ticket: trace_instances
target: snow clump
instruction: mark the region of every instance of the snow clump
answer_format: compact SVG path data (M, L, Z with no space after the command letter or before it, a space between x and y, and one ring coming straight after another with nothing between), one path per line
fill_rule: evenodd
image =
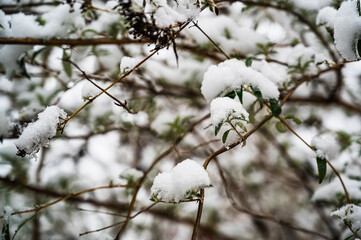
M196 18L200 11L200 9L194 2L187 0L170 1L162 0L155 0L151 1L147 0L146 5L144 11L146 13L154 12L154 17L156 25L160 28L167 28L175 25L178 23L182 23Z
M237 101L228 97L218 97L220 98L216 98L211 102L210 106L211 116L212 122L214 126L218 125L220 122L224 122L228 117L233 118L240 118L244 119L248 122L248 116L249 116L248 112L244 109L240 102Z
M260 90L264 99L278 99L279 93L277 86L273 82L267 78L261 73L250 67L247 67L244 63L240 61L235 59L230 59L232 60L227 60L217 65L218 66L213 65L208 68L204 75L202 83L201 91L203 95L209 103L213 99L231 90L238 89L243 85L247 85Z
M152 196L158 200L171 203L177 203L182 200L192 196L192 194L198 192L202 188L210 186L210 180L208 174L204 168L193 160L187 159L180 163L175 166L171 171L167 172L159 173L155 178L153 184L151 188L151 192Z
M357 206L353 204L347 204L345 205L339 209L331 213L331 216L334 216L339 217L345 224L345 222L349 222L353 230L357 232L357 231L361 229L361 207Z
M317 17L316 22L318 25L324 24L326 27L331 28L333 29L335 24L335 19L337 14L337 10L331 7L327 6L327 7L322 8L318 13Z
M19 150L18 155L25 156L26 153L35 157L35 153L39 151L41 146L48 146L51 140L56 134L57 127L60 122L61 118L66 119L67 115L64 110L61 109L56 106L47 107L43 112L38 114L38 120L35 122L28 125L22 133L20 137L15 141L15 144L18 150Z
M317 21L318 25L320 23L324 24L328 27L333 27L334 35L334 41L337 49L346 60L354 60L361 56L357 53L357 48L358 42L361 38L360 34L361 30L361 19L359 11L358 13L357 1L353 0L348 1L343 1L339 9L335 12L337 10L332 10L332 8L328 7L321 9L318 14Z
M325 133L325 134L318 135L314 137L313 138L311 142L312 146L314 146L317 150L317 155L321 157L331 158L332 159L336 157L340 150L340 148L336 138L334 134L329 133Z

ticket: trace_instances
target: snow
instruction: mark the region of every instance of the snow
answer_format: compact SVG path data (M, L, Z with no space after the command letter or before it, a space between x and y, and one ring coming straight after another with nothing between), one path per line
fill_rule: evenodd
M176 25L178 23L182 23L188 20L192 20L196 18L200 10L193 2L186 0L171 1L161 0L156 0L152 1L147 1L144 11L146 13L154 12L154 17L156 25L161 28L165 28Z
M204 168L195 161L190 159L186 159L180 163L175 166L171 171L167 172L159 173L155 178L153 184L151 188L151 194L159 200L166 202L178 202L186 198L188 193L193 192L197 192L202 188L210 186L210 180L208 174Z
M44 26L40 25L36 20L36 16L32 15L26 15L22 13L13 14L7 17L0 9L0 23L4 28L0 28L0 37L16 37L23 38L27 37L36 38L47 38L68 36L70 32L81 29L81 27L85 25L84 20L81 16L79 8L81 4L75 4L74 7L75 11L70 12L70 6L65 4L53 8L40 17L46 22ZM13 72L19 70L16 61L22 53L32 49L32 46L22 45L18 45L14 46L10 45L6 45L0 48L0 62L5 66L7 78L9 78Z
M122 73L130 71L132 69L140 62L139 59L125 56L121 59L120 68L120 72Z
M357 8L357 1L352 0L350 1L344 1L341 5L337 12L335 21L334 26L334 34L335 44L337 49L346 60L353 60L358 58L357 54L355 50L357 42L356 39L360 38L361 26L361 18L358 13Z
M20 137L14 142L19 151L29 154L33 156L39 151L41 146L48 146L51 140L56 134L57 127L60 122L60 118L66 118L67 114L61 109L56 106L47 107L43 112L38 114L38 120L35 122L28 125L22 133Z
M323 24L327 27L333 29L335 24L335 19L337 14L337 10L331 7L327 6L327 7L322 8L318 13L316 20L316 22L318 25Z
M228 97L221 97L213 99L210 105L211 117L213 125L216 126L221 122L224 122L228 117L233 118L240 118L244 119L248 122L248 113L243 107L241 103L235 100Z
M339 209L331 213L331 216L335 216L340 218L342 221L343 222L349 222L352 227L353 230L357 232L357 231L361 229L361 207L358 206L354 204L346 204Z
M267 61L263 60L261 61L253 61L252 66L252 68L260 72L266 77L274 83L280 86L283 82L287 82L289 80L289 76L287 76L287 73L288 69L286 66L282 66L278 64L272 63L268 63Z
M10 216L12 215L10 214L14 211L13 210L10 206L6 206L3 208L4 216L4 221L8 221Z
M82 88L82 98L85 102L86 101L94 97L100 93L102 91L99 89L93 84L87 80L85 80L85 81Z
M212 65L208 68L204 75L201 88L201 92L208 102L217 97L227 93L230 90L234 90L244 85L252 86L254 88L258 88L262 93L263 99L272 99L270 98L278 99L279 95L279 92L276 85L272 81L267 78L261 73L250 67L246 67L244 63L240 61L235 59L230 59L232 60L227 60L221 63L216 66Z
M340 147L338 142L337 141L336 136L330 133L326 133L324 134L318 135L314 137L313 138L311 142L312 146L316 147L318 156L323 156L327 158L332 158L328 160L330 160L335 158L339 152L340 151Z
M341 194L344 195L344 191L342 186L338 178L336 176L329 184L321 186L321 187L316 190L312 197L313 202L314 201L328 201L332 202L336 200L337 198L337 194ZM346 186L351 198L354 199L361 200L361 190L360 192L361 185L361 181L359 181L351 179L344 175L341 175L342 178L345 185Z
M292 0L292 1L297 7L308 10L317 10L328 5L333 1L331 0L305 0L299 1L301 0Z

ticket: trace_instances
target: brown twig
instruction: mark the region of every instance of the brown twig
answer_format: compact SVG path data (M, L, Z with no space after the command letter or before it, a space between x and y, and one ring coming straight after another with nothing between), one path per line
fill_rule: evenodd
M341 183L342 186L348 203L350 203L352 202L348 191L341 176L339 172L331 163L327 158L326 160L327 164L331 167L333 171L336 175ZM301 137L296 133L296 132L284 119L280 118L279 119L282 123L283 124L296 136L308 147L313 151L314 151L314 147L313 147L309 144Z
M120 184L114 184L116 185L111 185L103 186L92 188L87 189L77 192L70 194L53 201L46 204L41 205L36 207L36 208L25 210L15 212L11 213L11 215L15 215L33 212L37 212L41 210L51 206L55 204L66 200L70 198L76 197L85 193L91 192L102 189L118 188L131 187L137 187L137 184L128 184L124 185ZM0 219L4 217L5 216L0 216Z

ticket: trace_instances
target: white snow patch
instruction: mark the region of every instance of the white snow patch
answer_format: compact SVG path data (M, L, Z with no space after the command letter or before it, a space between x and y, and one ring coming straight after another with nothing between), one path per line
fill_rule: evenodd
M60 118L66 118L67 114L61 109L56 106L47 107L43 112L38 114L38 120L35 122L28 125L22 133L20 137L14 142L19 151L29 154L33 156L40 150L40 146L48 146L51 139L55 136L58 125L60 122Z
M361 26L361 18L359 15L357 8L357 1L352 0L350 1L344 1L341 5L337 12L335 21L334 26L334 37L337 50L341 53L342 57L348 60L353 60L358 58L357 54L355 50L357 42L356 40L360 38Z
M125 56L121 59L120 68L120 72L122 73L127 72L134 68L140 61L139 59Z
M360 228L361 230L361 207L358 206L353 204L346 204L339 209L331 213L331 216L335 216L340 218L342 221L342 222L346 221L350 222L353 230L357 232Z
M278 99L279 93L277 86L271 81L267 78L261 73L257 71L250 67L246 67L244 63L240 61L235 59L230 59L232 60L227 60L217 65L218 66L213 65L208 68L204 75L202 84L201 91L203 95L209 103L213 99L221 95L226 93L230 90L239 89L243 85L247 85L260 90L264 99L272 99L270 98Z
M340 151L340 148L336 138L336 136L331 133L326 133L324 134L318 135L314 137L313 138L311 142L312 146L316 147L318 151L317 152L318 156L323 156L327 158L331 158L332 159L336 157Z
M331 7L327 6L327 7L322 8L318 13L317 17L316 22L318 25L323 24L327 27L334 29L335 19L337 14L337 10Z
M159 173L155 178L153 184L151 188L151 194L160 200L167 202L178 202L183 199L187 198L187 193L192 192L196 192L202 188L206 187L210 185L210 180L208 174L204 168L196 162L190 159L186 159L180 163L175 166L171 171L167 172Z
M322 186L316 190L312 197L313 202L314 201L335 201L337 194L341 194L344 195L344 190L338 178L334 178L329 184ZM361 200L361 181L359 181L351 179L344 175L341 175L341 176L346 187L352 199L356 199Z

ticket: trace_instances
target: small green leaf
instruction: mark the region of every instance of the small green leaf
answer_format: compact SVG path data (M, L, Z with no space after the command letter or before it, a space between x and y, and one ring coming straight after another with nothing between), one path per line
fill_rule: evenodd
M294 115L288 115L284 118L287 119L293 119L294 117Z
M215 136L218 134L223 124L223 122L221 122L216 125L218 126L215 126Z
M295 117L292 119L297 125L299 125L303 122L301 120Z
M255 88L251 86L251 88L259 103L261 108L263 107L263 97L261 91L257 88Z
M283 124L282 125L282 121L281 123L280 121L276 123L276 128L280 133L284 133L288 131L287 130Z
M241 103L243 104L243 99L242 101L243 97L243 87L242 86L234 91L236 92L236 93Z
M326 159L322 156L317 156L316 158L318 171L319 177L319 184L321 184L326 175L327 167Z
M247 110L247 111L249 114L249 122L251 123L255 123L255 116L254 109L255 101L254 103L250 105L250 106Z
M270 99L269 101L272 113L275 117L279 117L282 112L282 111L281 107L276 99Z
M222 140L222 142L225 143L227 139L229 132L233 129L230 129L226 131L223 133Z
M249 67L252 65L253 57L248 57L245 62L245 64L248 68Z
M157 198L154 196L153 195L150 199L150 201L154 202L158 202Z
M227 92L226 97L232 98L230 99L234 99L236 95L236 92L234 91L232 91L228 93Z
M62 60L64 61L62 61L63 68L67 76L70 78L72 77L72 70L71 63L67 61ZM65 50L64 49L62 58L65 59L70 59L70 56L67 54Z
M0 23L0 28L4 29L3 25L1 24Z

